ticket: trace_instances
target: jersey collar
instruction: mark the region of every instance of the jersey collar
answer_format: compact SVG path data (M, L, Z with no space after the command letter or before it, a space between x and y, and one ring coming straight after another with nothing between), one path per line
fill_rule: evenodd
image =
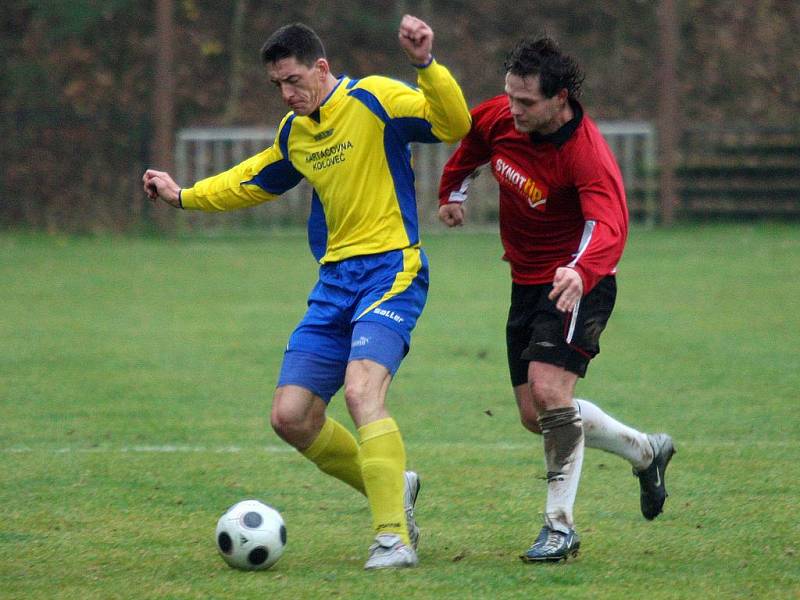
M550 134L542 134L535 132L530 133L530 138L533 143L542 143L549 142L559 148L574 134L581 122L584 114L582 107L578 101L570 98L569 102L574 114L573 118L571 119L556 131Z
M308 116L319 124L334 109L343 96L349 78L343 75L338 78L338 82L316 110Z

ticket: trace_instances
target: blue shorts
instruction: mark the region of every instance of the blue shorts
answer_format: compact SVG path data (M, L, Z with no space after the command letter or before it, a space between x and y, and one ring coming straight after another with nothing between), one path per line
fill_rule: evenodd
M277 385L298 385L310 390L327 402L343 384L346 367L349 360L368 359L383 365L394 375L410 346L411 333L425 305L428 287L428 260L421 248L409 248L379 254L355 257L338 262L321 265L318 282L308 298L308 310L290 337Z

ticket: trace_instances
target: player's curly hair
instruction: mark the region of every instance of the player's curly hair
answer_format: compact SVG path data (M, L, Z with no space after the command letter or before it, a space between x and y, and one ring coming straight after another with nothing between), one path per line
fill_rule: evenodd
M579 98L581 91L581 87L585 77L575 60L571 57L562 53L556 42L547 36L539 39L522 39L507 56L504 64L505 72L521 77L539 76L541 93L547 98L551 98L562 89L566 89L570 98Z
M261 57L264 64L274 63L285 58L293 57L300 63L310 67L317 59L326 57L324 46L316 32L305 24L299 22L283 26L272 34L261 49Z

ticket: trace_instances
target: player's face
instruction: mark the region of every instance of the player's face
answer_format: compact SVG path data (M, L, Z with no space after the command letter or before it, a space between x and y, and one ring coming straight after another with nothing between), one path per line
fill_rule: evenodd
M288 57L268 64L267 68L270 80L280 91L283 100L290 109L300 116L307 116L314 112L320 105L324 99L324 85L329 71L327 61L319 58L310 68L293 57Z
M536 132L543 134L554 133L562 124L559 117L566 101L566 90L550 98L544 97L540 89L539 75L522 77L507 72L505 84L505 90L508 100L515 127L519 132L526 133Z

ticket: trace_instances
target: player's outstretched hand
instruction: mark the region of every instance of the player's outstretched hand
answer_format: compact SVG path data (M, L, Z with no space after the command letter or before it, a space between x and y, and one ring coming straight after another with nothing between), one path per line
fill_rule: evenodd
M573 311L577 303L581 298L583 294L583 282L578 272L571 268L567 267L559 267L556 271L553 283L553 289L548 296L549 299L556 302L556 307L559 311L567 313Z
M159 197L169 204L180 209L179 191L179 187L168 173L151 169L147 169L143 176L143 184L145 192L151 201L156 202Z
M462 203L450 203L439 206L438 217L443 223L449 227L454 227L463 225L464 221L464 209Z
M413 65L424 65L429 63L432 57L433 33L432 29L423 21L411 15L404 15L400 25L398 35L401 46L408 56Z

